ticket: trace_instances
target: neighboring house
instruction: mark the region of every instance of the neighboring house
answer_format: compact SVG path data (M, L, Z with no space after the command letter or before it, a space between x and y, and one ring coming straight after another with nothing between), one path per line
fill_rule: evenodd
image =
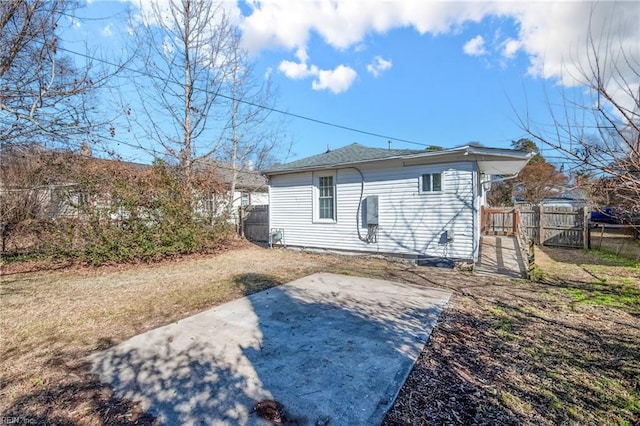
M392 254L409 257L433 256L477 261L479 251L480 227L480 207L486 203L486 193L483 187L490 185L490 175L512 175L518 173L526 164L532 155L524 151L468 146L438 151L392 150L365 147L357 143L342 148L282 165L265 172L269 182L269 213L271 234L284 237L287 246Z
M552 196L546 197L540 204L546 207L555 207L576 208L587 207L590 205L586 192L579 188L561 188ZM514 205L519 205L528 204L525 200L515 197L514 200Z
M239 172L234 193L232 210L230 220L233 224L238 225L240 221L239 218L239 208L244 207L258 205L267 205L269 201L268 187L266 178L257 172L252 170L243 170ZM223 174L223 179L229 186L230 180L226 179L231 176Z
M254 170L250 167L245 167L236 171L237 175L235 188L233 196L233 203L229 222L238 225L239 223L239 208L244 207L258 205L266 205L269 201L267 179L259 172ZM226 185L230 190L233 177L233 169L230 164L212 160L200 160L196 162L196 168L213 167ZM228 193L220 199L211 200L212 210L223 213L228 204Z
M16 194L16 198L33 200L40 205L39 210L43 218L51 219L77 217L83 213L79 206L85 207L89 205L98 210L107 212L112 220L124 219L129 214L125 211L111 212L110 194L85 194L77 183L66 179L50 177L50 183L32 188L14 187L5 187L4 183L0 181L0 195L5 197L10 194ZM238 207L242 206L268 203L268 191L265 177L255 170L245 168L237 172L236 187L234 193L231 223L237 224ZM150 168L150 165L123 161L91 157L90 154L77 154L70 152L62 152L42 150L21 155L33 155L33 161L37 161L42 156L46 156L46 161L52 165L61 164L73 164L72 160L76 157L84 157L85 161L81 167L85 167L89 165L97 170L106 169L114 166L132 173L144 171ZM203 200L196 207L197 213L206 217L215 216L224 212L230 195L223 193ZM202 170L202 163L214 170L230 191L232 176L230 164L211 160L197 160L195 170Z

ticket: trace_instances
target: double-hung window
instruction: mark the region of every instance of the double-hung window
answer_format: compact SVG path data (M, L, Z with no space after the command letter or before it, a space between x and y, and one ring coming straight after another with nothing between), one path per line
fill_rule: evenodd
M335 195L334 176L319 176L318 181L318 219L323 220L335 220Z
M312 218L313 222L326 223L335 223L337 219L337 174L335 170L327 171L313 172L313 191L312 206L313 214Z
M442 192L442 173L428 173L426 174L422 174L420 180L420 188L421 192Z

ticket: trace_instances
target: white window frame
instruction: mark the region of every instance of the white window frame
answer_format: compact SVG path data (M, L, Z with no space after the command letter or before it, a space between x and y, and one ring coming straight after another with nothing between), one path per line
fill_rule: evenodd
M313 177L313 223L337 223L337 180L335 171L325 171L323 172L314 172ZM325 178L331 176L333 185L333 218L320 218L320 178Z
M423 173L419 176L418 180L419 188L419 192L423 194L439 194L444 192L444 173L440 172L432 172L430 173ZM440 175L440 190L434 190L433 188L433 175ZM428 175L429 177L429 188L427 189L424 188L424 177Z

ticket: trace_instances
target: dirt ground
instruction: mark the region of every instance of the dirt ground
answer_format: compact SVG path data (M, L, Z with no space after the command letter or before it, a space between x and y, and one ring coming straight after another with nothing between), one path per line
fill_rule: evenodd
M89 353L117 343L149 329L183 318L215 305L318 271L366 276L449 289L454 295L384 422L388 425L441 424L640 424L640 264L608 255L593 255L577 250L546 250L536 254L543 281L537 283L473 275L467 272L418 266L376 258L305 253L236 243L231 249L212 256L194 256L159 264L89 268L74 267L44 272L24 272L25 267L4 267L1 286L0 415L32 424L154 424L154 418L140 411L136 404L114 398L109 389L87 373L81 360Z

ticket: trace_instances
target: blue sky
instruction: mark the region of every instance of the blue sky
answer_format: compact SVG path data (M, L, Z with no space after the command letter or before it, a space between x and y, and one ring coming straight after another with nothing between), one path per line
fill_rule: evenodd
M390 137L393 148L421 148L428 145L452 147L476 141L488 146L509 147L510 142L526 135L517 122L518 115L527 115L540 122L550 122L545 92L553 103L559 102L562 91L570 95L584 93L584 88L575 79L575 64L586 64L585 40L590 28L596 40L614 39L637 54L640 44L640 3L634 2L490 2L359 1L265 0L227 3L243 33L243 40L256 64L256 73L270 74L278 89L278 109L328 122ZM70 49L79 48L82 39L99 52L118 52L126 32L126 8L149 7L147 2L88 2L64 36ZM377 147L388 147L388 139L357 133L294 118L281 117L285 120L287 137L293 144L288 160L309 156L355 142ZM417 142L411 144L396 139Z

